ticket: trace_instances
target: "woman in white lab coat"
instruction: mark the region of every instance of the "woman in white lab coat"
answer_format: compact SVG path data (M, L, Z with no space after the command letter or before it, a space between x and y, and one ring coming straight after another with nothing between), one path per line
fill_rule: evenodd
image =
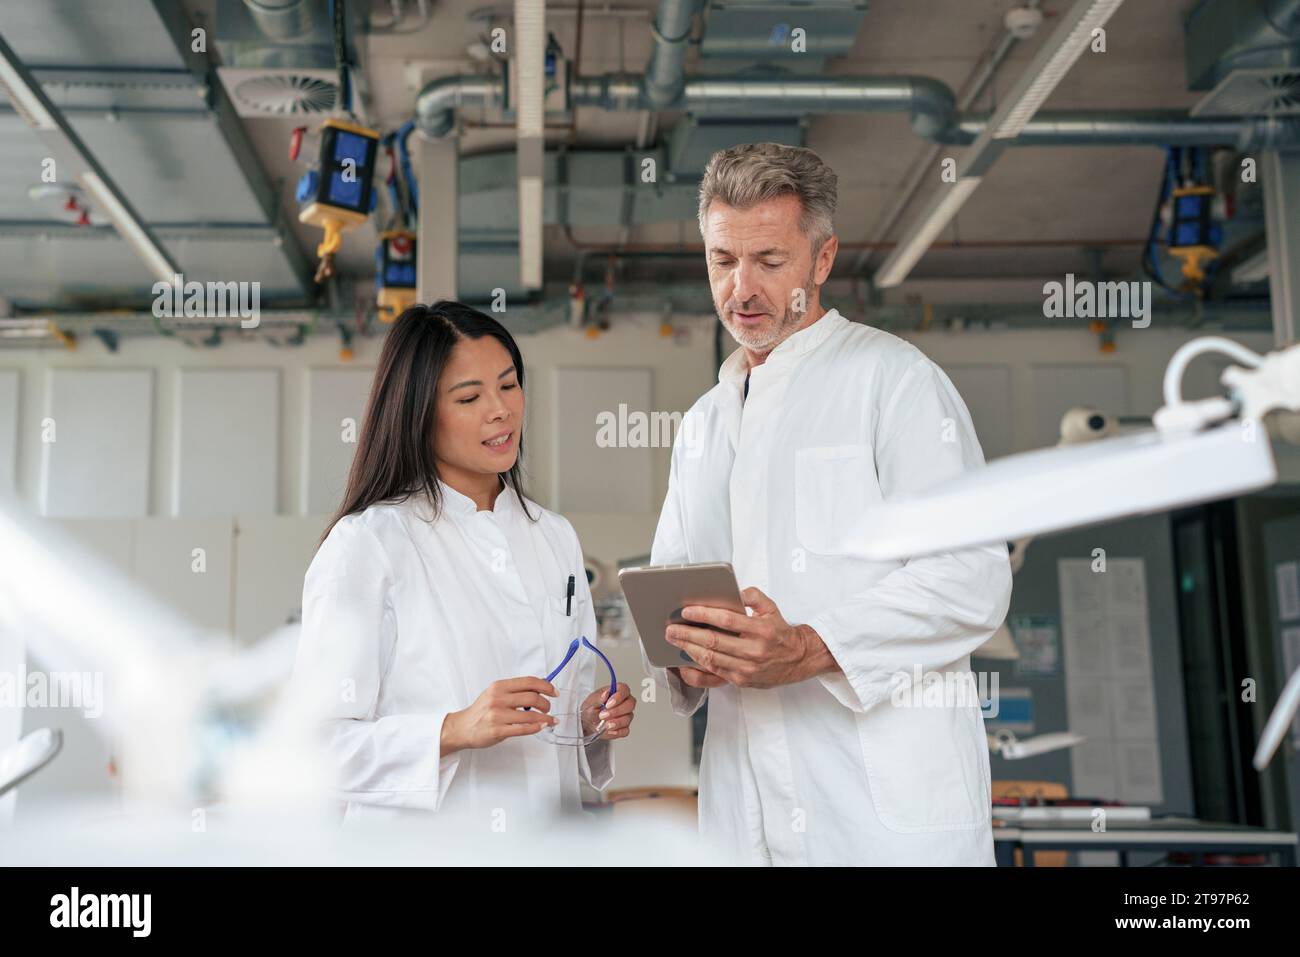
M580 778L602 790L614 776L611 740L627 735L636 702L624 683L610 696L611 676L597 654L583 646L552 684L543 678L561 663L574 639L596 640L596 623L579 541L569 522L523 496L520 454L525 407L523 362L515 341L499 322L462 304L444 301L408 308L391 327L383 347L344 499L305 576L302 633L293 683L323 720L325 743L347 819L412 811L456 814L492 830L580 808ZM603 735L587 745L559 746L538 733L553 723L552 700L565 685L578 688L605 725Z

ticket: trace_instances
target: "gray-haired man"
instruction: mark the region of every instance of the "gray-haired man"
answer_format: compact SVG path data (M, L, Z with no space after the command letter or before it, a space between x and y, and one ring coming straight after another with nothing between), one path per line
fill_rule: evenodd
M670 689L675 711L690 715L708 694L710 705L700 784L700 822L703 833L757 864L992 864L989 761L982 721L969 671L969 654L993 633L1008 609L1011 575L1006 549L990 547L902 562L870 562L858 557L845 517L983 462L967 409L946 375L915 347L885 332L849 322L819 301L838 247L832 224L837 177L810 149L758 143L725 150L712 157L701 185L699 214L715 308L740 347L722 364L718 383L689 410L673 451L670 483L652 549L652 564L729 560L734 565L753 617L712 609L685 609L696 625L669 627L667 637L703 667L651 670ZM921 696L913 686L932 674L957 695Z

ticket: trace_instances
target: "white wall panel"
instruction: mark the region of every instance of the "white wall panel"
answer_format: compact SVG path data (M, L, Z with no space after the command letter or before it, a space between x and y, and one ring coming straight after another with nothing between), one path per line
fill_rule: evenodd
M278 370L185 369L179 373L172 482L171 513L176 516L205 517L246 513L275 514L279 473L280 375Z
M43 422L32 423L41 435L40 510L46 516L76 518L120 518L145 516L148 512L152 440L154 378L152 370L60 369L49 370L46 405L52 436Z
M16 487L16 466L20 384L18 370L0 369L0 493L12 494Z
M332 514L341 502L349 469L357 446L366 405L374 373L374 369L311 369L308 377L305 462L302 471L301 512L310 515Z

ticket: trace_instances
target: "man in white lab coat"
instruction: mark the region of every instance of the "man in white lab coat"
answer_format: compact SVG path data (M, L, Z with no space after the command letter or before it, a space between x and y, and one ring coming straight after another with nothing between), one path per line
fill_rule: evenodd
M674 446L669 487L653 543L652 564L731 561L752 618L718 609L685 609L696 624L671 626L667 637L702 667L651 670L680 714L692 714L708 695L708 723L700 774L700 825L704 836L757 864L993 865L989 755L968 657L1001 624L1009 602L1011 575L1006 549L994 546L898 562L870 562L859 556L853 521L881 499L908 494L984 462L968 411L946 374L911 344L823 308L819 295L837 251L832 225L837 177L811 150L757 143L715 154L702 181L699 213L715 307L724 325L741 346L723 363L717 384L686 413Z

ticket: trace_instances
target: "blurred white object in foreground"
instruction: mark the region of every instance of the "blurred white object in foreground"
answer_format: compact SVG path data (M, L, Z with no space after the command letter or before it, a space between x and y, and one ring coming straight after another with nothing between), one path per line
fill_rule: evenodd
M1164 380L1164 406L1153 415L1155 430L1009 456L912 496L885 503L860 514L855 530L861 556L871 560L897 560L1012 540L1243 494L1275 484L1278 475L1263 417L1276 410L1300 412L1300 344L1261 356L1226 338L1205 336L1182 345L1170 360ZM1220 377L1228 395L1188 402L1181 395L1182 375L1194 357L1207 352L1225 353L1245 366L1229 366ZM1300 684L1293 675L1269 722L1254 761L1257 768L1265 767L1300 704Z
M22 635L31 653L52 669L103 672L105 696L102 720L93 723L118 751L124 800L47 802L31 809L0 843L0 865L352 865L356 864L541 865L680 865L730 863L701 840L693 822L606 812L554 818L543 826L501 825L489 814L466 817L413 813L397 820L341 826L327 761L314 736L314 714L289 691L299 627L287 625L247 651L237 651L228 636L201 633L49 523L30 517L13 501L0 501L0 627ZM45 732L20 749L22 777L37 771L52 752L54 733Z

